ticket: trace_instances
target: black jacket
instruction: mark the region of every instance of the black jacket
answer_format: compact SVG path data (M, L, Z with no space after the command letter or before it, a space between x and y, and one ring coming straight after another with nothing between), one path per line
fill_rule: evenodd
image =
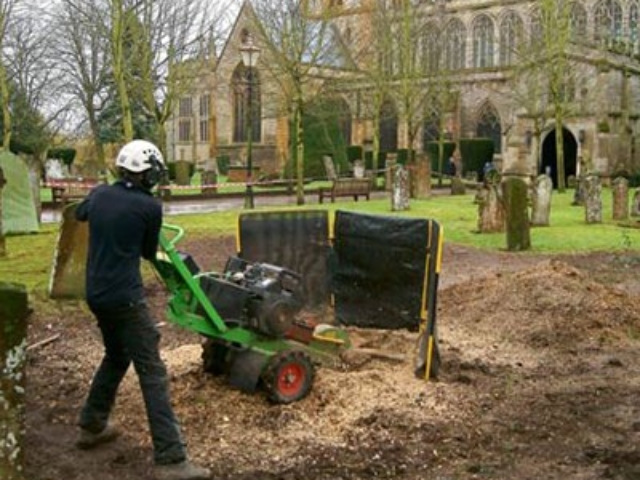
M125 181L118 181L111 185L101 185L93 189L76 209L76 220L89 222L89 246L86 276L86 292L88 304L93 308L107 308L118 307L138 302L144 298L143 284L140 269L140 258L151 260L155 258L162 221L162 206L150 193Z

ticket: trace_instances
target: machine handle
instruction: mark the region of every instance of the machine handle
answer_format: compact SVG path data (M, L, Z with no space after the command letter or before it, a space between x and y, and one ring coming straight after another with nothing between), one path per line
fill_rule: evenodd
M179 226L171 224L163 223L162 230L167 230L172 232L175 234L170 238L164 238L170 247L174 247L180 241L184 235L184 229Z

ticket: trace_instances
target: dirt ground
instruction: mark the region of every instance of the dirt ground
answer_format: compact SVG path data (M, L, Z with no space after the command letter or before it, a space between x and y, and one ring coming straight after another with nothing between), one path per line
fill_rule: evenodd
M163 326L163 354L171 374L172 398L193 458L211 468L218 480L343 480L370 479L426 480L481 479L640 479L640 257L639 253L541 257L524 254L491 253L445 244L438 300L439 343L443 361L438 380L427 383L412 376L415 332L350 330L360 344L404 355L403 362L365 357L337 369L319 368L312 391L304 400L288 405L271 405L263 394L247 395L233 389L221 378L202 373L200 338L168 323ZM30 344L59 335L56 340L31 350L28 368L28 395L26 469L28 480L137 480L151 478L151 449L144 409L135 376L129 373L121 389L113 419L124 432L117 442L89 452L74 449L78 411L101 353L98 332L82 303L55 303L39 300L30 326ZM219 268L235 248L233 238L189 242L184 247L202 265ZM147 288L159 320L163 318L165 294L157 283Z

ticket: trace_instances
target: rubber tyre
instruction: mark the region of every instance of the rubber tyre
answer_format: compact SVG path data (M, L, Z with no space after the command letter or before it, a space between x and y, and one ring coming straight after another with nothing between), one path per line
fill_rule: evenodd
M261 377L263 387L270 401L277 404L288 404L302 399L310 392L315 375L315 368L309 355L302 351L296 350L287 350L276 354L270 358Z
M202 359L204 371L216 376L226 374L228 370L229 360L229 347L211 339L207 339L203 345Z

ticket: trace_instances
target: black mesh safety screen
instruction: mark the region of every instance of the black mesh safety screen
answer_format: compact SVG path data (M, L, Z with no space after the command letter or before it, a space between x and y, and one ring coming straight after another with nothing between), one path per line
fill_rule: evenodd
M331 253L331 247L329 239L329 213L325 210L311 211L247 212L239 215L238 240L239 249L238 256L250 262L263 262L287 268L301 275L303 279L306 307L311 309L320 307L325 308L330 302L330 283L329 260Z
M332 284L336 319L340 324L374 328L418 330L421 324L428 320L431 324L435 321L436 295L441 246L441 230L438 223L429 219L415 219L337 211L335 219L333 248L335 257L332 263Z

